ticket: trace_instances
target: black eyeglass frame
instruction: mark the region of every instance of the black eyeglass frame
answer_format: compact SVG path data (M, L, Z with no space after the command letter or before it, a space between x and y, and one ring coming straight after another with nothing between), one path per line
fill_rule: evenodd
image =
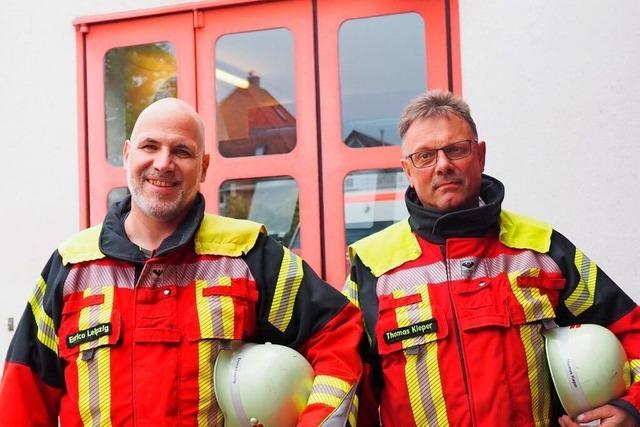
M419 168L428 168L436 165L439 157L438 154L439 151L444 151L446 157L450 160L457 160L462 159L468 157L471 153L471 143L478 143L478 139L467 139L453 142L443 147L437 149L421 150L417 151L406 156L405 158L409 159L414 167ZM413 156L425 152L431 152L435 153L434 159L431 163L421 166L416 165ZM456 156L452 157L448 154L446 150L451 147L462 143L467 143L468 151L461 156Z

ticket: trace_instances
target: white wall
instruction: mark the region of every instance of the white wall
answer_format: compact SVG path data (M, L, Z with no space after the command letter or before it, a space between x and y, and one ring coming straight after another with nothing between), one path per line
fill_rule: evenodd
M472 108L482 136L488 144L487 172L501 178L507 187L506 207L549 221L581 247L636 299L640 301L634 243L640 240L640 228L635 223L640 202L639 179L635 165L640 163L640 120L640 81L636 72L640 67L640 3L635 0L574 0L514 2L510 0L492 1L461 0L461 40L463 75L463 91ZM0 18L0 94L0 134L4 138L0 219L0 272L0 354L5 355L11 336L6 327L8 316L18 320L39 273L55 245L78 228L75 37L71 22L75 17L180 3L174 0L94 0L32 3L19 0L6 0Z
M637 257L637 245L640 240L640 73L640 1L572 0L515 2L508 0L461 0L460 14L463 93L470 105L482 139L487 141L488 158L486 172L500 178L507 188L504 207L547 221L576 244L631 296L640 302L640 263Z

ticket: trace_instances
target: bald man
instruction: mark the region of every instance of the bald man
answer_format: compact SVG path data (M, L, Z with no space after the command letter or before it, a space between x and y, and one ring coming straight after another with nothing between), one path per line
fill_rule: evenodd
M102 224L80 232L60 245L45 266L10 346L0 387L0 426L58 426L95 425L182 426L223 425L224 415L216 400L212 371L217 355L234 340L283 344L301 352L312 365L316 375L307 405L298 420L298 426L345 425L350 413L361 366L356 348L362 334L360 314L341 294L319 279L301 259L266 235L261 224L206 214L199 187L205 178L210 159L204 148L204 129L201 119L191 106L175 98L155 102L141 113L124 148L124 167L131 196L111 207Z

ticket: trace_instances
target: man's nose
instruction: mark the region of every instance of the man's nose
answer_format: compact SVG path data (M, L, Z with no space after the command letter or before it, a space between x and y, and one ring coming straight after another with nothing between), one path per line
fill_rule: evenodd
M447 156L443 150L439 150L437 153L437 161L435 166L437 174L443 174L449 172L453 169L453 165L451 160Z
M154 168L160 171L172 170L174 166L173 161L171 154L169 150L159 150L154 158L154 165L153 163Z

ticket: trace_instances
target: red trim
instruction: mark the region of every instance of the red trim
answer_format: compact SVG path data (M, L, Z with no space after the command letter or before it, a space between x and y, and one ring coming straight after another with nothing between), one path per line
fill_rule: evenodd
M164 15L178 13L186 11L195 11L205 9L262 2L273 0L210 0L208 1L194 2L171 6L167 6L135 10L131 11L118 12L96 15L91 15L77 18L72 21L73 25L78 26L85 24L92 24L110 22L150 16L154 17Z
M78 154L78 182L79 204L79 225L80 229L86 228L90 225L89 216L89 181L88 158L88 140L87 136L88 128L87 118L86 77L86 67L85 36L87 28L83 26L76 28L76 52L77 64L76 68L77 82L77 116Z

